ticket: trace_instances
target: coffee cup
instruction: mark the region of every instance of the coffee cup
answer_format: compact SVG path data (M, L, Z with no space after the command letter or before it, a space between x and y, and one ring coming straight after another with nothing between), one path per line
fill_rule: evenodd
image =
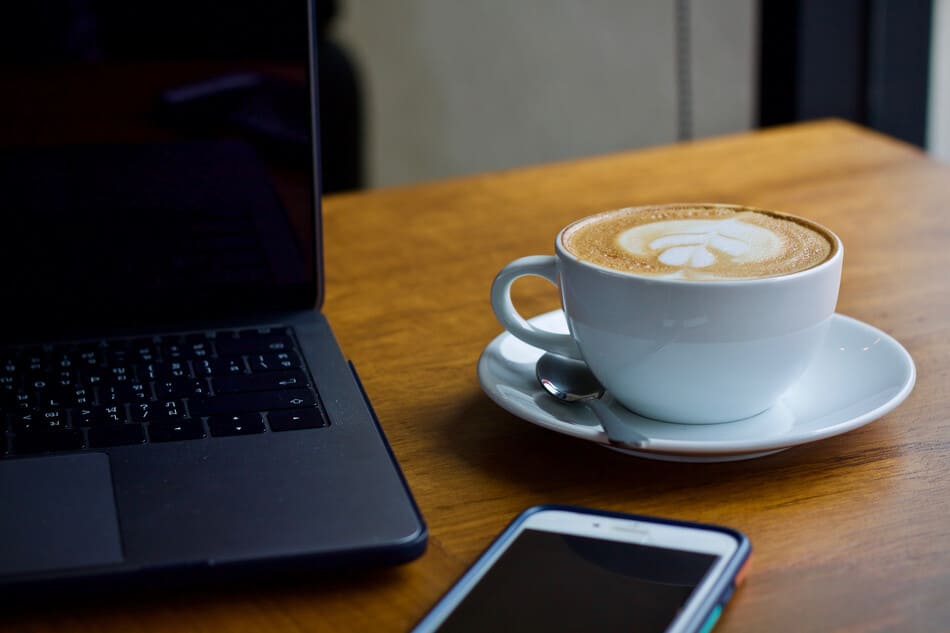
M837 303L844 247L837 235L815 222L789 214L735 205L713 204L669 204L613 210L580 219L561 230L555 241L555 256L525 256L503 267L492 284L491 299L496 317L513 336L543 350L585 361L615 400L635 413L662 421L699 424L727 422L751 417L771 407L802 374L824 339ZM519 277L540 276L558 287L570 334L540 330L519 314L511 299L511 286Z

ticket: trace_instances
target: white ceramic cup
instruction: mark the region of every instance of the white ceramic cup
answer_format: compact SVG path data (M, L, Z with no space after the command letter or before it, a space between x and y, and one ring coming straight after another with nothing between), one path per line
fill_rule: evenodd
M830 258L811 268L786 275L748 279L703 281L667 279L616 271L577 259L561 242L567 227L557 235L554 256L527 256L512 262L499 272L492 285L491 300L497 318L512 335L537 348L585 361L613 397L630 410L649 418L678 423L717 423L747 418L768 409L802 374L825 337L837 301L844 249L840 239L827 229L806 220L834 239ZM514 307L510 292L514 280L527 275L543 277L558 286L570 335L541 330L526 321Z

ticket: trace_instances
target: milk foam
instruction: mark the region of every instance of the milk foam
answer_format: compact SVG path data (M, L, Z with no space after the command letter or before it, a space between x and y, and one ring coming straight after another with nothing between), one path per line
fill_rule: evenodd
M650 257L655 256L659 262L676 270L668 272L665 276L681 277L684 269L715 269L717 264L728 262L739 264L767 261L781 254L784 244L781 237L768 229L744 222L737 217L726 219L694 219L662 221L639 226L626 230L618 236L617 241L621 247L634 255ZM717 276L711 270L711 276Z
M820 230L790 217L726 205L692 206L678 206L620 210L587 219L565 231L564 245L582 259L617 270L664 278L706 280L766 277L804 270L827 259L832 250L831 238Z

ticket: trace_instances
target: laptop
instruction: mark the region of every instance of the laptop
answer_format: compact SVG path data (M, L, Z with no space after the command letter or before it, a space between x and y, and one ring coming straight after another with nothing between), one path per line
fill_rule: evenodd
M21 15L21 50L6 50L1 62L6 87L0 105L0 306L0 591L79 587L238 577L249 574L403 563L423 553L427 530L358 378L320 310L323 296L315 7L305 2L259 2L259 14L241 2L243 20L226 20L227 6L195 0L188 21L175 16L179 1L129 9L121 2L63 3L64 15Z

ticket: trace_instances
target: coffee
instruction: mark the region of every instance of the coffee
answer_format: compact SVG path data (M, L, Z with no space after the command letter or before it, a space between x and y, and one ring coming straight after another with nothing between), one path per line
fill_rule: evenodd
M809 269L829 259L835 251L835 241L829 233L819 226L802 219L777 213L737 206L705 204L689 205L684 204L622 209L593 216L579 221L565 230L562 236L563 248L581 260L623 272L670 279L703 280L753 279L784 275Z

